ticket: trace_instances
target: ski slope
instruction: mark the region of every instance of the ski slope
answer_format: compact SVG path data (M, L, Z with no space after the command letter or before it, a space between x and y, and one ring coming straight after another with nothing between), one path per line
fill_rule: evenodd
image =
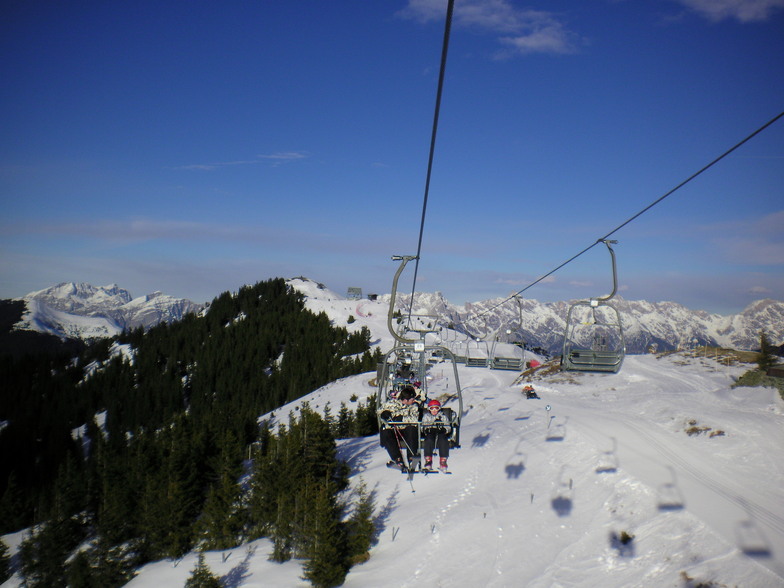
M525 399L517 373L460 365L458 371L465 408L460 447L449 458L452 475L415 475L413 480L384 466L388 458L377 437L339 440L339 452L352 468L352 486L363 480L375 495L378 536L368 561L351 569L344 585L351 588L453 587L693 587L697 586L759 588L784 586L784 402L775 389L730 387L735 379L753 365L726 365L716 359L682 354L627 356L619 374L558 373L532 381L541 399ZM304 587L301 560L279 564L268 561L272 543L263 539L233 549L206 553L206 562L227 588ZM387 328L387 306L379 302L347 300L308 281L291 280L307 296L306 306L353 330L368 327L374 343L386 352L394 342ZM336 381L260 419L283 423L304 402L322 412L328 403L333 415L354 396L362 401L376 393L373 372ZM127 585L135 588L183 586L197 562L196 552L180 560L151 562ZM434 365L428 385L432 397L453 387L451 365ZM20 533L2 538L14 550L23 538ZM20 586L20 578L15 576L2 587ZM625 533L634 538L625 544L618 539Z
M784 442L784 403L773 389L729 387L748 366L724 366L712 359L676 354L660 358L652 355L628 357L620 374L559 374L533 382L542 399L526 400L514 383L515 373L459 366L466 410L460 448L450 456L451 475L416 475L413 480L384 466L388 457L375 438L340 440L341 455L351 464L355 484L361 477L375 493L379 533L369 561L350 570L346 587L484 586L575 587L684 586L693 585L763 587L784 586L784 463L779 452ZM231 551L207 553L207 562L229 587L304 586L300 561L277 564L267 561L270 543L263 540ZM362 400L376 391L370 385L372 373L336 381L302 399L322 411L328 402L333 413L354 394ZM182 585L195 565L194 554L177 563L166 561L146 565L128 586L143 587ZM282 421L301 403L295 402L274 413ZM711 430L688 436L686 429L695 426ZM626 545L617 539L624 532L634 537Z

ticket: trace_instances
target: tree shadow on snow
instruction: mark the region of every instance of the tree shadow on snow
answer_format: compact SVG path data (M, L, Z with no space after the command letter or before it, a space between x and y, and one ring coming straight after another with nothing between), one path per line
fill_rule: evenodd
M357 438L340 445L338 452L338 457L346 461L352 471L361 471L369 464L372 458L379 437L375 436L372 438Z
M375 543L386 528L392 512L393 512L396 506L399 489L397 487L389 496L386 503L383 508L381 508L374 520L374 525L375 531L373 539Z
M558 495L552 498L551 505L553 509L559 517L565 517L570 515L572 509L573 503L570 497Z
M256 545L247 547L246 556L239 564L233 568L225 575L221 579L222 586L229 588L238 588L249 575L248 575L250 560L255 554L256 550Z

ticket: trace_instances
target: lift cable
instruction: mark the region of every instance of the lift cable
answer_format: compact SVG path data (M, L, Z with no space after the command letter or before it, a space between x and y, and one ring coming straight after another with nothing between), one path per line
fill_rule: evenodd
M483 311L476 316L476 319L492 311L531 288L587 252L598 244L602 243L614 234L668 197L727 156L778 120L784 116L784 111L773 118L719 156L647 206L632 216L605 235L547 273L541 276L528 285L497 304Z
M454 4L454 0L449 0L447 9L440 68L434 116L424 194L421 220L414 273L411 299L409 307L408 316L410 321L414 300L419 264L421 257L421 252L425 221L431 176L441 100L443 89L450 32Z

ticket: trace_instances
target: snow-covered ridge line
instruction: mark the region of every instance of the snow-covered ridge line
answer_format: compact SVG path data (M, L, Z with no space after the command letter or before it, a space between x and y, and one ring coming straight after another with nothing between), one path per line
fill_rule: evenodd
M50 288L30 293L23 298L27 306L27 311L20 322L15 325L15 329L30 330L53 334L62 338L77 338L88 339L113 336L125 329L141 327L148 328L162 322L171 322L180 320L188 313L201 311L205 305L156 292L133 299L130 293L114 284L102 287L97 287L84 283L62 283Z
M162 321L171 322L179 320L188 312L200 312L206 306L157 292L136 298L114 284L100 288L84 283L63 283L47 289L31 293L24 297L29 309L16 328L50 333L63 337L87 339L112 336L127 328L150 327ZM659 351L708 344L744 350L757 350L761 331L765 331L773 344L784 343L784 302L768 299L753 302L740 313L725 316L687 308L675 302L628 301L618 297L614 302L621 313L628 353L643 353L654 347ZM501 304L501 298L469 303L462 306L452 305L440 292L416 294L414 308L417 314L436 315L442 326L453 325L454 330L474 334L496 331L502 334L509 330L526 342L529 348L541 348L552 354L560 354L569 301L546 303L531 299L522 300L522 325L518 305L512 301ZM307 307L316 312L325 311L335 323L354 329L368 326L380 342L389 337L386 322L390 294L380 295L376 301L349 299L306 277L287 280L290 285L305 295ZM397 303L400 309L408 308L411 295L399 294ZM353 317L356 322L348 324L348 317Z
M646 353L653 346L659 351L709 344L743 350L759 349L760 332L765 331L773 344L784 343L784 302L766 299L753 302L740 313L726 316L689 309L675 302L630 301L617 297L612 301L621 314L628 353ZM435 315L442 326L452 325L456 331L478 335L497 332L503 336L507 329L524 340L530 348L539 347L553 354L560 354L565 330L565 320L571 300L547 303L531 299L522 299L522 326L520 322L520 310L514 300L503 303L504 299L498 298L457 306L452 304L439 293L416 293L413 308L414 314ZM373 312L382 314L385 326L390 294L380 295L376 301L361 300L349 300L310 280L297 278L288 282L307 297L309 305L315 309L324 309L334 313L340 308L350 309L358 324L362 323L362 314ZM396 304L401 310L409 308L411 295L398 293ZM329 316L338 321L338 316Z

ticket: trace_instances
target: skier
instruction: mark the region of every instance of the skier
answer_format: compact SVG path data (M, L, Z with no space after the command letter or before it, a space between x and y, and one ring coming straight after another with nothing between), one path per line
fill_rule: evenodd
M423 469L428 472L433 470L432 464L434 449L438 448L439 458L439 470L446 473L450 446L449 437L452 428L451 423L451 409L442 409L441 404L438 400L433 399L428 402L426 411L422 418L422 426L424 433L424 452L425 460Z
M404 469L401 450L404 446L407 450L407 456L410 464L412 456L418 454L418 423L420 419L420 407L416 400L416 393L412 386L406 386L398 394L396 398L392 398L381 406L378 412L381 419L389 423L380 430L380 443L387 451L391 460L387 465Z
M522 392L525 394L527 399L538 399L540 398L537 394L534 388L530 385L526 385L523 389Z

